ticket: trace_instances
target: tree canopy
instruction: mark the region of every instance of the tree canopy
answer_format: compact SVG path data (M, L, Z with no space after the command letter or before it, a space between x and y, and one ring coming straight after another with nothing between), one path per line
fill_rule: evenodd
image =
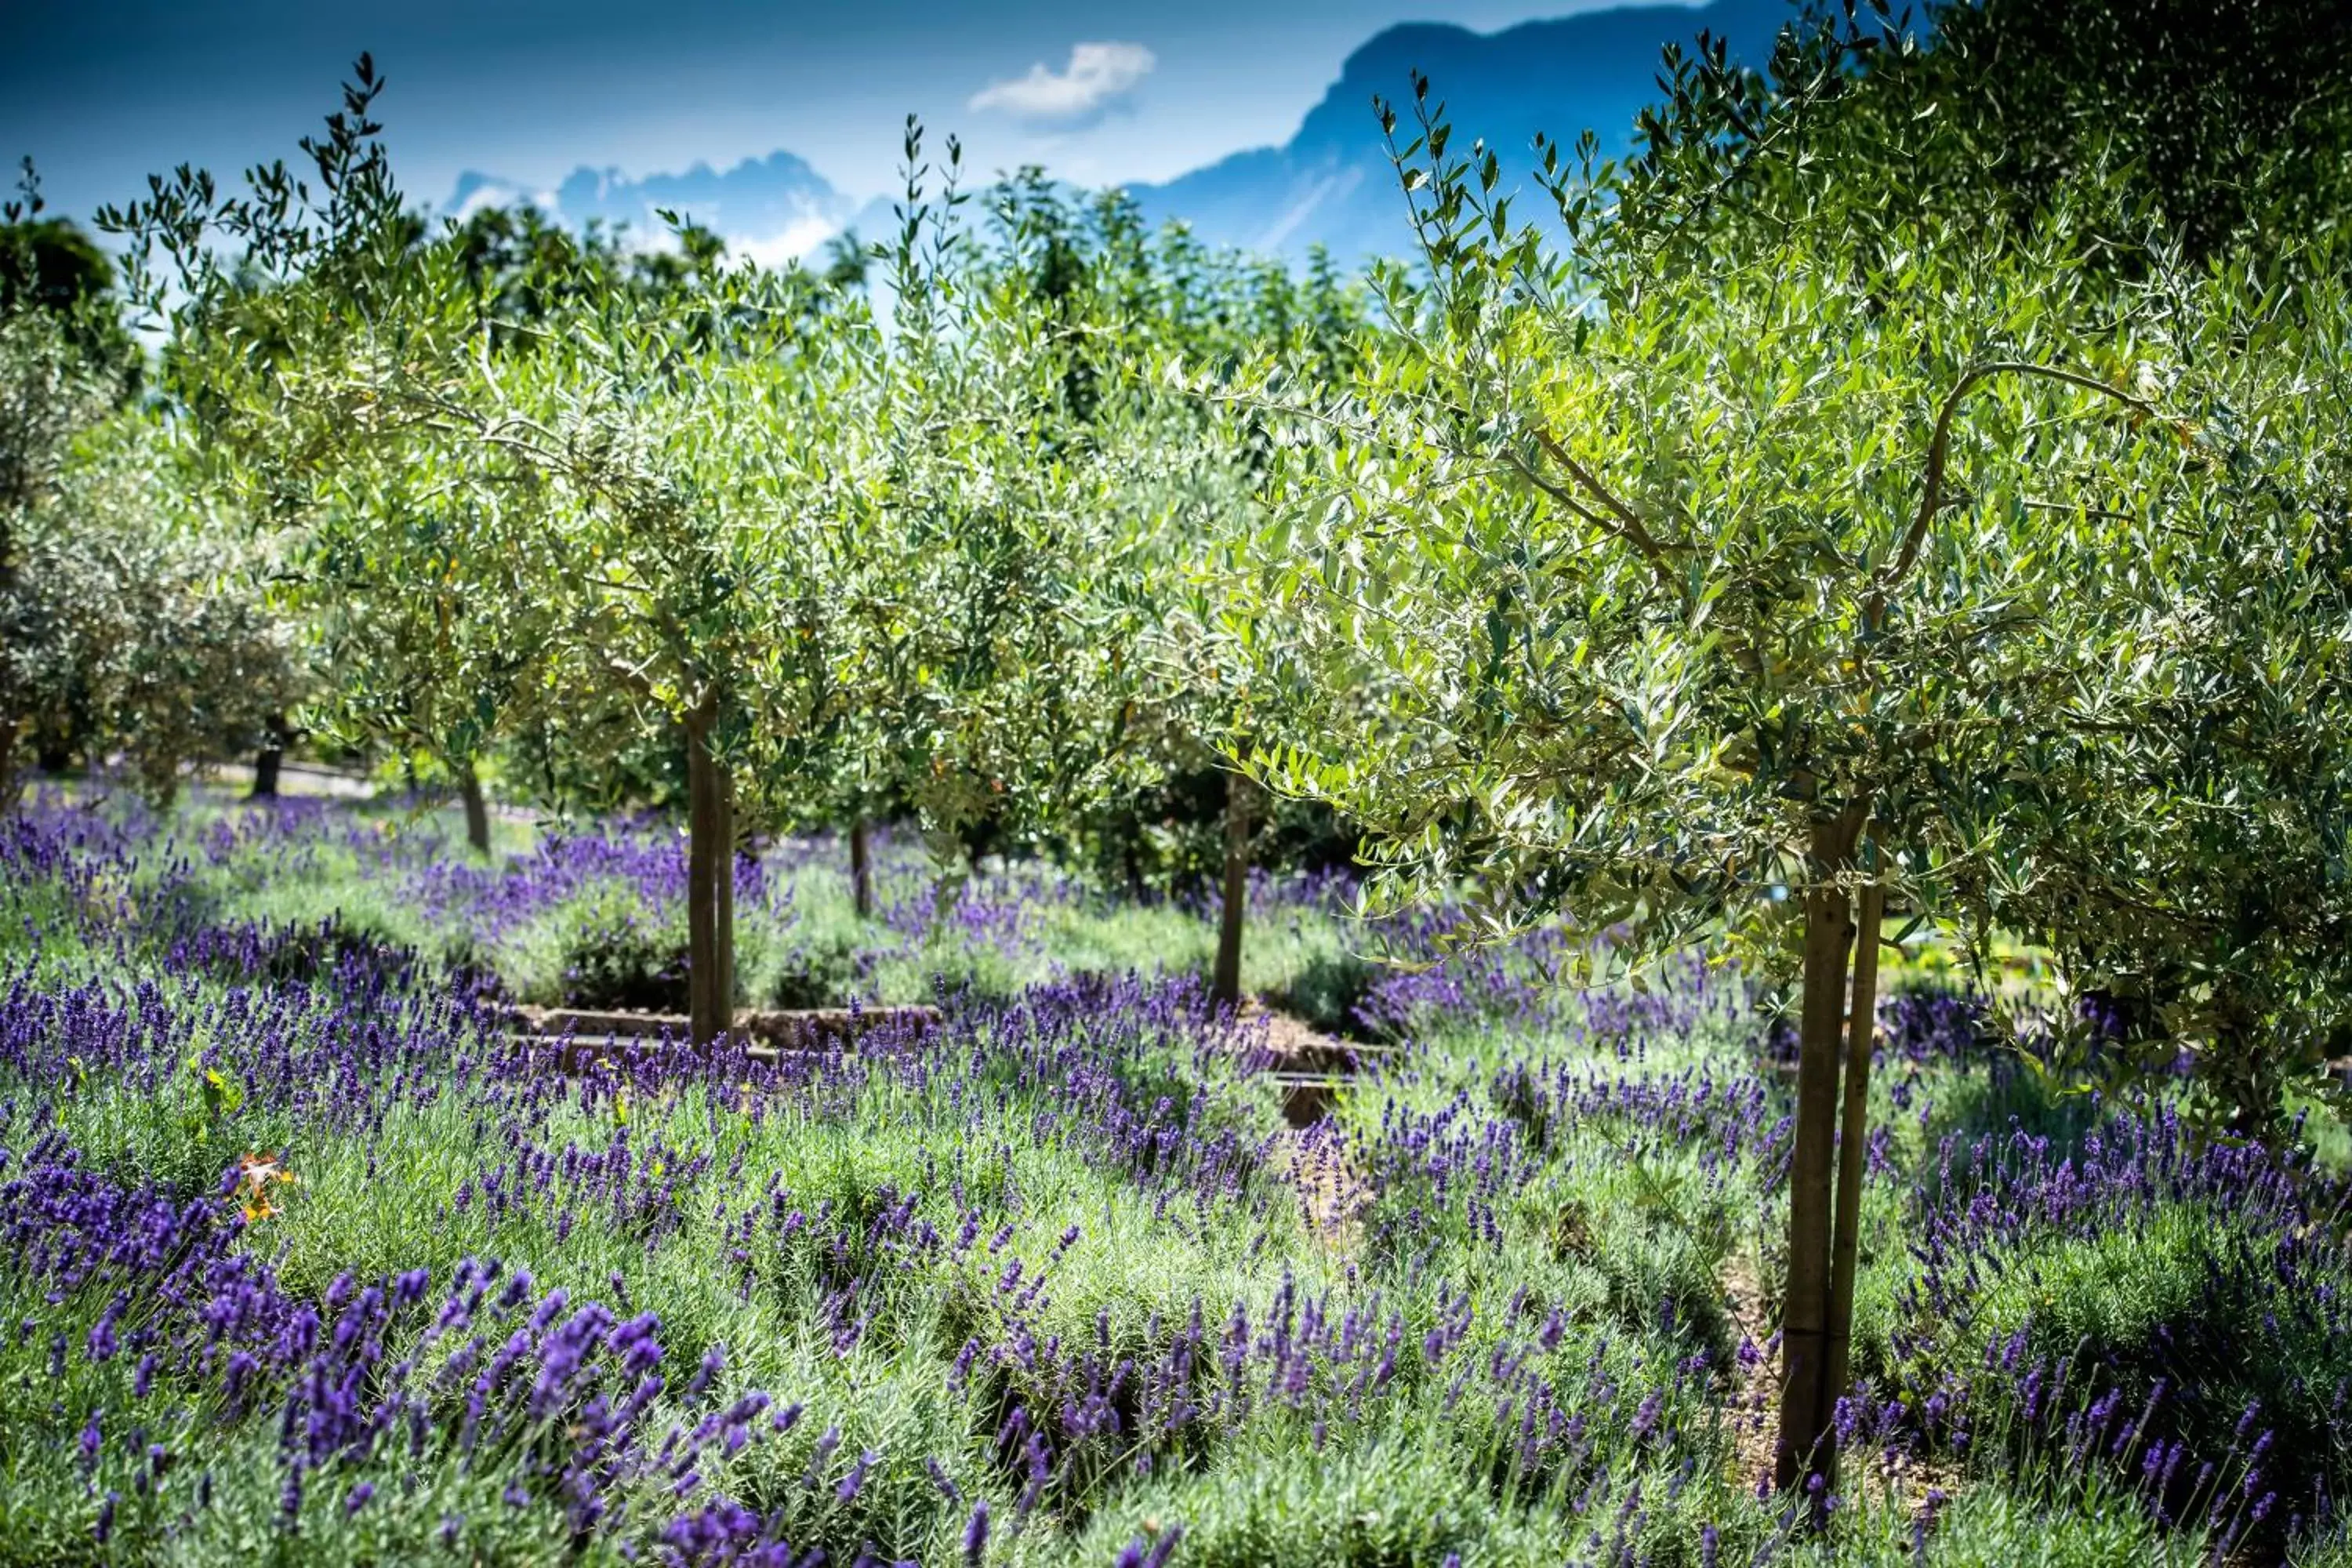
M2343 421L2314 391L2336 382L2346 313L2325 237L2286 258L2244 250L2200 268L2097 166L2043 195L2032 226L1988 232L1975 211L1916 193L1964 187L1986 124L1962 92L1898 119L1885 110L1917 87L1915 41L1867 22L1785 33L1769 80L1734 70L1717 52L1680 62L1631 163L1546 159L1566 247L1514 217L1491 149L1457 145L1426 82L1391 130L1424 265L1381 278L1385 326L1341 397L1265 395L1306 421L1277 479L1285 505L1237 552L1226 626L1261 667L1314 666L1283 734L1244 753L1272 787L1326 799L1363 826L1386 900L1466 894L1472 942L1562 914L1596 939L1593 958L1727 934L1755 961L1804 975L1781 1436L1784 1481L1826 1464L1829 1409L1843 1391L1856 1164L1831 1179L1848 1013L1854 1021L1843 1147L1857 1161L1878 926L1886 906L2050 940L2083 979L2170 975L2167 1021L2241 1115L2269 1115L2284 1062L2315 1063L2332 1013L2299 1013L2295 1042L2244 1026L2320 1004L2219 973L2322 975L2343 905L2336 763L2349 584L2325 565L2341 546Z

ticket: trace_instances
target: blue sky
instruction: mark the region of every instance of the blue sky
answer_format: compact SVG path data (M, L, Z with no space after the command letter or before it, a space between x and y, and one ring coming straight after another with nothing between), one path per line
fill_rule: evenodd
M1034 160L1084 184L1163 179L1235 150L1286 139L1358 43L1395 21L1440 19L1484 29L1595 7L1593 0L1210 0L1126 6L1059 0L952 5L932 0L855 0L749 5L713 0L593 0L338 5L315 0L10 1L0 60L0 158L35 157L53 210L77 215L142 190L146 174L185 160L227 174L258 159L293 155L295 139L315 127L356 52L371 48L389 83L382 105L403 184L425 201L444 200L461 170L478 169L539 188L583 163L644 174L792 150L852 196L877 195L891 185L906 112L961 134L981 173Z

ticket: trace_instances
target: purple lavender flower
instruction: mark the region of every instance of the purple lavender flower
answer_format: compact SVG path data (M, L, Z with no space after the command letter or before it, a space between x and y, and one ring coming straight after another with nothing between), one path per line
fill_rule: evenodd
M976 1503L963 1534L962 1548L965 1562L969 1568L977 1568L983 1559L989 1536L990 1513L987 1502L983 1500Z

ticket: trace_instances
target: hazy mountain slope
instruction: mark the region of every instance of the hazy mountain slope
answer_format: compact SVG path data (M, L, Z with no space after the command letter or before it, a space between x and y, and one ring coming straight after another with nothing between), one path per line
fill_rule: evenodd
M1349 57L1338 79L1284 146L1244 151L1165 184L1133 188L1153 219L1184 219L1211 242L1297 256L1318 241L1349 263L1406 247L1404 207L1372 107L1375 94L1407 107L1414 68L1432 77L1433 97L1445 101L1461 146L1481 135L1510 163L1527 168L1531 137L1540 130L1569 144L1588 126L1600 134L1605 152L1625 149L1639 107L1656 99L1660 50L1669 39L1690 40L1704 29L1728 39L1735 56L1759 65L1789 8L1782 0L1718 0L1702 7L1646 5L1528 23L1487 35L1444 24L1406 24L1382 31Z
M805 253L846 223L857 204L835 190L803 159L780 150L762 159L748 159L722 172L699 162L683 173L629 177L617 169L577 168L552 191L533 191L489 175L469 172L461 177L446 210L460 214L484 204L532 201L573 226L599 219L608 226L625 223L639 237L659 236L666 228L656 214L666 207L726 236L731 248L773 264Z

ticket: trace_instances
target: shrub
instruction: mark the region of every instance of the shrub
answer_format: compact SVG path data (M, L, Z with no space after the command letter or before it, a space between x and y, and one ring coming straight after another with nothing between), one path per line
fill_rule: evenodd
M681 916L648 910L626 889L609 883L557 907L530 943L554 957L554 973L537 981L525 999L586 1008L681 1012L688 1004L687 939Z
M2114 1475L2168 1521L2204 1520L2224 1538L2276 1540L2292 1518L2315 1519L2352 1478L2347 1403L2352 1394L2352 1258L2320 1215L2336 1201L2331 1184L2257 1147L2198 1146L2167 1111L2150 1123L2117 1118L2084 1139L2081 1152L2022 1131L1962 1147L1948 1140L1933 1198L1924 1186L1915 1207L1910 1278L1895 1290L1889 1318L1858 1361L1901 1400L1902 1417L1933 1447L1964 1456L1988 1449Z

